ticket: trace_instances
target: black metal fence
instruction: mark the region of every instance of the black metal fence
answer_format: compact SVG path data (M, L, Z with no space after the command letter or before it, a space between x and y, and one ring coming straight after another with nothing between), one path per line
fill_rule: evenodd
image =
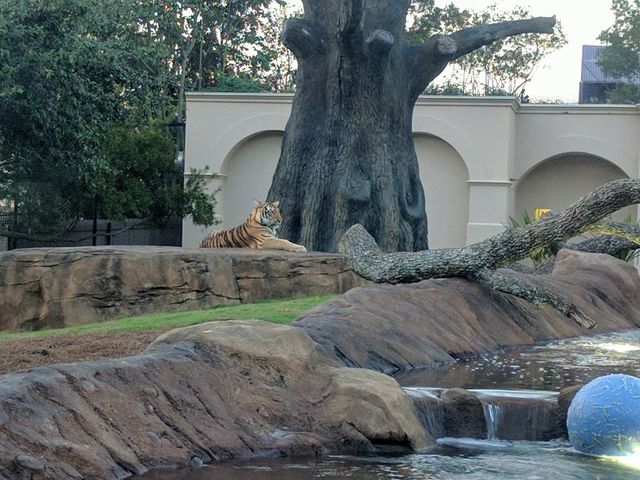
M11 212L0 211L0 230L8 230L13 222L14 216ZM0 236L0 251L4 251L8 250L11 245L11 243L7 237Z
M56 241L40 241L21 239L9 239L0 236L0 251L16 248L49 247L87 246L96 245L142 245L181 246L182 228L182 218L175 218L170 220L162 227L141 224L139 220L126 220L122 222L106 220L97 220L94 227L94 220L83 220L78 222L73 229L64 237ZM6 229L13 224L13 213L0 213L0 229Z

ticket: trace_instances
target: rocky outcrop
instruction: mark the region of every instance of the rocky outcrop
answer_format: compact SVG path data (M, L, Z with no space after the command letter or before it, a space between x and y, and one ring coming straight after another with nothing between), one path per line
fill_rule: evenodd
M121 359L54 366L0 377L0 479L117 479L158 466L196 464L239 456L275 455L311 455L341 451L373 451L390 448L419 449L432 441L417 419L412 403L393 378L373 371L345 368L330 360L302 329L253 321L212 322L174 331L157 339L142 355Z
M503 347L532 344L537 342L595 333L633 328L640 325L640 277L632 265L606 255L563 250L558 255L552 275L528 275L511 271L504 272L564 295L599 323L594 331L584 330L549 306L539 309L524 301L508 295L491 293L464 279L429 280L414 284L398 285L375 285L353 289L340 298L317 307L301 317L293 324L306 330L337 361L347 366L368 368L390 373L400 370L451 362L460 357L498 350Z
M195 465L222 459L270 454L307 455L335 452L420 449L432 443L432 434L483 435L489 430L481 425L487 398L472 400L467 392L453 390L415 402L416 394L406 394L394 379L378 372L455 360L456 356L491 351L502 347L585 334L570 320L550 309L538 310L523 302L491 295L464 280L432 280L413 285L393 286L378 285L351 290L342 298L319 307L295 323L299 328L254 321L213 322L170 332L157 339L143 354L129 358L51 366L0 377L0 479L117 479L155 467L171 465ZM552 276L527 278L566 295L599 322L599 332L640 325L640 279L632 266L603 255L561 251ZM506 421L496 431L501 438L518 438L524 421L539 422L530 434L541 440L555 434L564 407L545 399L533 410L517 399L488 400L504 408ZM233 270L233 262L223 256L217 260ZM205 255L192 269L213 260ZM163 274L177 280L182 274L175 272ZM96 263L102 272L114 267Z
M467 390L454 388L443 391L440 397L443 404L444 416L444 429L447 436L455 437L478 438L487 438L487 427L482 402L477 397Z
M31 330L61 327L167 310L209 308L224 303L246 303L260 300L340 293L365 282L346 268L342 257L333 254L262 251L247 249L191 250L173 247L116 246L112 247L35 248L0 253L0 330Z

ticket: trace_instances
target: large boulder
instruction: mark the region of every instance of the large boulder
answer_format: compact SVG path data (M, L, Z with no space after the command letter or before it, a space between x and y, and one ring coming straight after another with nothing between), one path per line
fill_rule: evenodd
M487 425L485 419L485 414L481 400L475 395L467 390L454 388L443 391L440 397L443 403L444 411L444 427L447 436L482 439L487 438Z
M281 455L311 455L342 451L377 451L390 448L421 449L432 441L417 418L411 402L394 379L372 371L345 368L325 356L320 347L302 329L256 321L214 322L172 331L158 338L144 353L135 357L52 366L0 377L0 479L119 479L159 466L196 464L228 458L270 454Z
M531 275L505 270L505 274L526 279L534 284L545 287L566 297L598 322L597 329L588 332L549 306L539 309L527 302L509 295L490 292L471 282L461 279L442 279L402 285L374 285L354 289L337 299L318 306L301 317L293 324L306 330L332 358L347 366L367 368L389 373L400 370L451 362L460 357L494 351L506 346L526 345L543 341L631 328L640 325L640 278L634 266L607 255L561 250L551 275Z
M333 254L262 251L247 249L215 249L211 250L142 246L115 246L111 247L35 248L0 253L0 330L31 330L69 326L167 310L204 309L227 303L247 303L261 300L341 293L355 286L368 283L347 269L341 256Z

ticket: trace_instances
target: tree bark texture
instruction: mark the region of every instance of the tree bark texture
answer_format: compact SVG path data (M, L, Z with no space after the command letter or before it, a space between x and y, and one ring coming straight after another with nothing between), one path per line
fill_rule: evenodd
M360 223L373 235L385 251L422 250L428 247L425 202L412 135L412 115L415 102L426 87L452 60L499 39L522 33L552 33L555 18L539 18L472 27L450 35L436 35L423 44L408 45L404 39L405 18L411 0L304 0L305 19L293 19L284 24L283 41L298 59L297 90L283 140L281 154L268 196L269 201L279 200L283 214L282 237L305 245L309 250L334 251L342 234L353 224Z
M592 225L608 215L625 206L640 203L640 179L622 179L607 183L579 200L562 212L546 215L536 222L508 230L481 242L464 247L413 252L383 253L362 225L354 225L345 234L339 244L339 251L345 255L349 266L361 276L378 283L410 283L432 278L461 277L477 282L490 289L515 295L537 304L550 304L586 328L592 328L596 324L572 305L564 301L551 292L543 291L531 285L520 283L495 271L499 267L508 265L527 256L537 248L566 240L590 229ZM609 224L612 230L625 230L629 238L635 236L637 229L628 230L619 225L615 228Z

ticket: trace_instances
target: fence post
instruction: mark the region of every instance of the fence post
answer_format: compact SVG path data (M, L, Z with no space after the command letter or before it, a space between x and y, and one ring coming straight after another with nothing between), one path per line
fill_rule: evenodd
M106 233L107 233L105 240L105 244L107 245L111 245L111 240L112 240L111 236L112 230L112 223L110 220L107 225Z

